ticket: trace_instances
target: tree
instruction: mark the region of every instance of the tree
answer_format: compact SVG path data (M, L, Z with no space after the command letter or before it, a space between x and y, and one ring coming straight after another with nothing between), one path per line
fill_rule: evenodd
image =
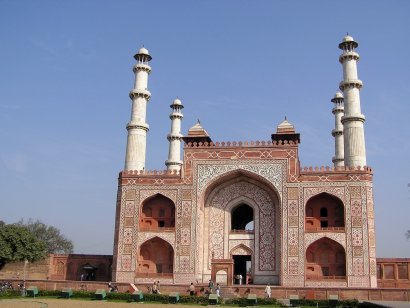
M27 260L31 262L37 261L45 258L47 254L46 244L42 241L37 239L27 228L14 224L3 224L0 228L0 269L6 264L4 263Z
M410 230L407 230L406 234L405 235L407 239L410 239Z
M48 226L39 220L34 221L31 219L29 219L26 224L23 220L18 221L18 225L24 227L28 230L40 240L44 242L48 253L53 253L55 254L60 253L65 254L69 254L73 252L73 245L72 241L68 239L61 233L59 229L53 226Z

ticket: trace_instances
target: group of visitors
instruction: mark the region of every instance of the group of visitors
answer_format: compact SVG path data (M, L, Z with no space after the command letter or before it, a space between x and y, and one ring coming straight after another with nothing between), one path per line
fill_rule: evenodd
M214 290L213 291L214 287L214 282L211 280L209 280L208 289L209 287L209 293L212 294ZM215 289L215 295L216 293L219 298L220 296L220 286L218 282Z
M219 298L220 296L220 291L221 289L219 284L218 282L214 290L214 283L211 279L210 281L209 279L208 288L205 292L205 294L211 294L215 293ZM193 296L197 294L194 283L192 282L189 287L188 290L188 291L190 294L190 296ZM202 288L201 292L203 290Z

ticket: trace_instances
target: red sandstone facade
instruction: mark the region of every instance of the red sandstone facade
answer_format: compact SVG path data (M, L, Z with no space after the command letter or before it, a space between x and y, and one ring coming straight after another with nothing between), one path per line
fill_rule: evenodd
M113 269L113 280L120 282L140 283L158 278L169 283L205 282L214 277L220 282L229 284L239 282L234 278L241 274L244 282L259 284L269 283L283 286L304 287L357 287L372 288L377 286L377 271L375 249L372 173L371 168L301 168L298 153L299 135L293 131L283 134L278 127L278 133L273 135L273 141L263 142L234 142L220 143L194 142L197 137L185 138L183 166L181 173L122 171L119 176ZM231 264L229 269L222 264Z

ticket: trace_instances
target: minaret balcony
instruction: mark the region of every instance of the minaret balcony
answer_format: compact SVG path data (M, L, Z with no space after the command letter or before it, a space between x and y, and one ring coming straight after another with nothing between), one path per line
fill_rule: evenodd
M182 140L183 136L182 134L168 134L167 136L167 140L169 141L178 140L176 141Z
M339 113L343 113L344 111L344 107L342 106L337 106L333 108L332 111L333 114Z
M141 129L145 131L149 131L149 125L146 123L141 123L129 122L126 127L126 128L129 132L129 130L137 129Z
M133 72L136 73L138 71L144 71L148 73L148 75L151 71L152 70L150 66L146 64L138 63L140 64L136 64L133 68Z
M339 56L339 62L342 63L346 60L352 60L359 61L360 57L359 54L353 51L348 51L346 52L345 52Z
M183 163L183 161L179 160L180 161L167 160L166 162L165 160L165 165L168 166L181 166Z
M345 114L341 119L342 124L347 123L345 122L359 121L364 123L365 121L365 116L363 114L351 115L347 115Z
M362 81L357 79L358 80L345 80L340 82L339 87L340 90L343 91L346 89L351 88L355 88L360 89L364 86L363 85Z
M129 95L131 99L133 99L137 97L142 97L147 99L148 100L149 100L151 96L151 92L145 89L134 89L130 91Z
M333 137L343 135L343 130L333 129L332 131L332 135Z
M179 118L177 119L181 119L183 118L183 114L181 113L176 112L172 112L169 117L170 117L171 121L173 119Z

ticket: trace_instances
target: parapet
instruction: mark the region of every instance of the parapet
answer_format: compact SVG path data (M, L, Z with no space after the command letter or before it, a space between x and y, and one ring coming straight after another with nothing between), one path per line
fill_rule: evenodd
M327 173L332 172L347 172L345 173L357 172L372 173L372 168L368 166L356 166L358 167L350 166L351 167L343 166L336 166L338 167L332 166L317 166L313 167L301 167L300 172L302 174L323 173L323 172Z
M190 142L185 144L185 148L199 148L220 147L224 148L233 147L273 147L294 146L298 146L298 142L290 140L278 140L276 141L246 141L242 142L242 141L212 142Z
M178 170L124 170L120 172L120 176L151 176L149 177L155 176L159 176L163 177L166 176L171 177L180 176L180 171Z

